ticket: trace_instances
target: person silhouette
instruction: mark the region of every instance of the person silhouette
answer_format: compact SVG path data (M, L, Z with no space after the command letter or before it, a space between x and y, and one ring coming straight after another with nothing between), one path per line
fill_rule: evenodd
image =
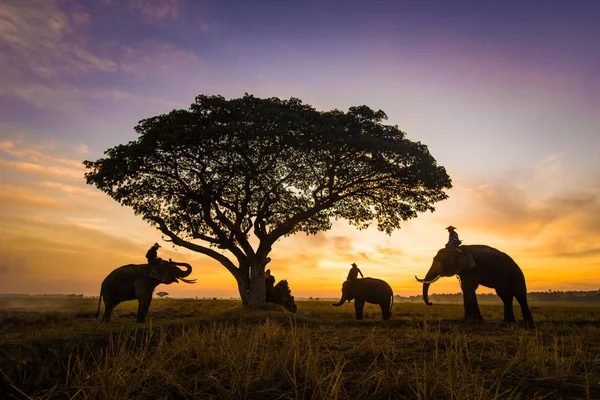
M457 233L455 232L456 228L450 225L446 229L448 230L449 234L449 239L445 246L447 248L453 248L459 250L459 247L462 242L459 238Z
M358 268L356 263L351 263L352 267L349 271L347 278L348 281L350 281L358 278L358 274L360 274L362 279L364 277L360 269Z
M266 292L267 302L269 302L273 299L271 299L271 294L273 290L274 286L275 280L274 276L270 274L270 269L267 269L265 274L265 278Z
M149 264L159 264L162 259L158 257L157 253L158 249L158 248L162 247L157 243L153 243L155 244L147 251L146 256L147 259Z

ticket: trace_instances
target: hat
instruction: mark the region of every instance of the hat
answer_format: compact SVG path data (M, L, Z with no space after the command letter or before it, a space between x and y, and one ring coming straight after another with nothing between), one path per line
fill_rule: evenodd
M456 228L450 225L451 226L449 226L445 229L450 230L455 230Z
M156 243L151 247L155 247L160 248L161 246L157 243Z
M351 266L353 267L357 267L357 264L356 263L352 263Z

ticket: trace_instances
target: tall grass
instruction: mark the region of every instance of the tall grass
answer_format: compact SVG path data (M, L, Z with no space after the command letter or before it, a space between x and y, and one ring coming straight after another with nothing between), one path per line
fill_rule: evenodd
M350 304L339 309L320 303L298 303L305 317L292 316L276 308L268 311L247 313L234 303L209 302L193 304L196 314L188 314L188 318L168 319L162 306L176 313L182 303L161 302L152 315L156 317L144 325L135 325L127 313L107 326L89 319L85 325L75 317L71 321L71 332L67 320L57 322L45 332L23 336L8 333L0 343L0 365L5 381L0 390L19 398L54 399L72 398L89 399L384 399L586 399L600 398L600 328L594 317L584 324L576 308L570 313L574 323L542 320L534 330L492 321L485 324L472 326L453 319L444 319L428 314L432 308L412 305L403 309L404 304L396 305L393 321L380 321L377 308L369 308L366 321L353 321ZM448 314L459 317L463 306L445 306ZM552 314L552 309L544 310L539 315ZM499 309L485 310L493 316Z

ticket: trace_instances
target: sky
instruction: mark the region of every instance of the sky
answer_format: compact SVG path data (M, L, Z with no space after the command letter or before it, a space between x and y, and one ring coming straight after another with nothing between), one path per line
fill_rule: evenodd
M387 124L396 125L413 141L422 141L454 181L447 200L436 204L436 211L406 222L389 237L373 228L359 231L340 220L330 230L311 237L301 234L279 240L274 247L269 266L277 280L287 279L295 297L337 297L352 262L356 262L364 275L388 280L396 295L418 295L422 288L413 275L424 277L437 250L448 241L447 225L455 226L463 244L488 244L512 256L525 273L529 291L600 289L600 40L600 2L591 0L552 1L434 0L371 1L95 0L0 0L0 289L0 293L80 293L97 296L103 277L121 265L144 262L145 251L156 241L162 245L158 256L192 263L196 285L159 286L173 297L238 297L236 280L215 260L165 243L157 231L94 187L84 184L82 161L99 159L106 149L136 139L134 127L140 120L177 109L187 109L198 93L236 98L248 93L261 97L298 98L320 110L341 109L364 104L388 114ZM444 277L431 286L431 293L459 293L458 279Z

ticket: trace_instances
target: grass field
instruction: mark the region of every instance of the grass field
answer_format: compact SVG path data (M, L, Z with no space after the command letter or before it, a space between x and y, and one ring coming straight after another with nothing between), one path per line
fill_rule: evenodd
M426 399L600 399L600 307L584 304L532 305L532 311L537 325L535 329L502 324L502 305L481 305L486 324L468 325L461 321L463 310L460 304L426 306L415 303L395 303L392 321L381 321L379 308L367 305L365 320L355 321L352 303L336 308L325 302L297 302L301 315L292 315L276 305L264 311L246 311L238 301L153 300L147 324L135 324L136 302L127 302L116 308L114 322L104 324L93 319L98 301L90 299L0 299L0 398L69 399Z

